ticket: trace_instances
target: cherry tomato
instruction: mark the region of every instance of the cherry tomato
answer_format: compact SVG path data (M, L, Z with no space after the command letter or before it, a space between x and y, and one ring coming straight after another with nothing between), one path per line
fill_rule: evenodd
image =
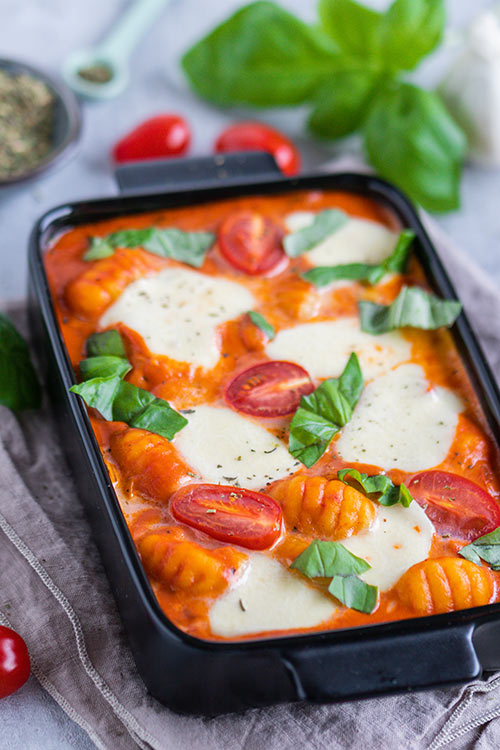
M22 637L12 629L0 625L0 699L5 697L17 691L28 679L30 672L30 661L27 647Z
M245 210L229 215L222 224L219 230L218 242L221 253L235 268L249 275L257 275L276 270L277 266L288 261L282 246L282 231L271 220L256 212Z
M485 490L466 478L449 472L434 470L420 473L414 476L408 486L413 497L425 510L427 515L441 534L449 534L456 538L472 541L500 526L500 506Z
M178 156L185 154L190 144L190 130L185 120L177 115L167 114L153 117L143 122L117 142L113 149L113 155L114 161L119 163L131 161Z
M300 154L294 143L278 130L257 122L243 122L229 127L220 134L215 144L215 150L219 152L250 151L265 151L272 154L282 172L289 177L298 173L300 168Z
M248 490L234 487L208 484L189 484L178 490L172 498L172 513L176 519L220 541L232 543L251 549L263 550L270 547L281 535L282 513L280 505L273 499L263 494Z
M225 398L229 405L242 412L261 417L271 417L282 416L293 413L297 409L302 395L306 395L314 391L314 386L306 370L294 363L273 360L260 363L245 370L234 377L227 386L225 393Z

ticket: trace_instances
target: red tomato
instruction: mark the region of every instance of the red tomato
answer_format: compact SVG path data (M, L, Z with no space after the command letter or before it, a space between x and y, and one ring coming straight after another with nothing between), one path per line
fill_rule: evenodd
M500 506L485 490L466 478L449 472L435 470L420 473L414 476L408 486L413 497L425 510L427 515L441 534L449 534L456 538L472 541L500 526Z
M232 543L251 549L263 550L270 547L281 535L282 513L280 505L273 499L263 494L230 486L206 484L190 484L178 490L174 495L172 501L172 513L176 519L220 541Z
M225 390L225 400L234 408L245 413L262 417L271 417L282 416L293 413L297 409L302 395L306 395L314 391L314 386L306 370L296 364L284 361L265 361L241 372L232 379Z
M13 630L7 627L0 625L0 699L5 697L15 692L27 681L30 673L30 661L27 647L22 637Z
M218 242L221 253L231 264L239 270L249 275L259 275L275 270L278 265L285 262L287 258L282 246L282 231L269 219L256 212L245 210L229 215L222 224L219 230Z
M229 127L220 134L215 144L215 150L219 152L250 151L265 151L272 154L282 172L289 177L298 173L300 169L300 154L294 143L278 130L257 122L243 122Z
M113 149L113 160L118 163L132 161L185 155L190 143L190 130L185 120L177 115L169 114L152 117L143 122L117 142Z

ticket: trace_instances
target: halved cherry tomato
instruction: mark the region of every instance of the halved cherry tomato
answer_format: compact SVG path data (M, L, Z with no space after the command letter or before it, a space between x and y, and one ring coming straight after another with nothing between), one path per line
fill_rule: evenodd
M30 662L28 650L25 642L21 636L13 630L5 626L0 626L0 699L5 697L17 691L28 679L30 672Z
M300 169L300 153L292 141L279 131L261 123L255 122L242 122L229 127L220 134L215 145L216 152L253 151L265 151L272 154L282 172L289 177L298 173Z
M113 155L114 161L119 163L139 160L178 156L185 154L190 144L190 130L185 120L180 116L172 114L166 114L150 118L139 125L117 142L113 149Z
M236 544L247 548L260 550L268 548L277 540L281 533L282 513L280 505L273 499L263 494L248 490L234 487L208 484L189 484L178 490L172 498L172 513L176 519L220 541Z
M272 360L257 364L241 372L232 379L225 390L225 398L229 405L241 412L262 417L271 417L282 416L293 413L298 407L301 396L309 394L314 390L314 386L306 370L298 365L287 361L276 361Z
M500 526L500 506L486 491L473 482L459 475L439 470L421 472L414 476L408 486L413 497L425 510L427 515L441 534L449 534L456 538L472 541Z
M222 224L219 230L218 240L221 253L236 269L250 275L256 275L265 273L275 269L280 263L284 263L287 259L282 246L282 231L268 218L256 212L246 210L230 214Z

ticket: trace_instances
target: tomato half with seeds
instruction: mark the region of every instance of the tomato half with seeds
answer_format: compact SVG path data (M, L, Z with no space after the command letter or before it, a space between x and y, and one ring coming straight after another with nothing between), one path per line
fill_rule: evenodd
M432 470L419 473L413 477L408 486L413 498L425 509L426 513L440 534L448 534L455 538L472 541L500 526L500 505L481 487L464 477L446 471Z
M301 397L310 393L314 390L314 386L309 375L305 369L291 362L271 360L257 364L241 372L232 379L225 390L225 400L232 407L241 412L260 417L272 417L283 416L293 413L298 407Z
M234 267L248 275L259 275L275 271L287 262L287 257L282 246L283 231L268 218L255 211L244 210L229 215L222 224L219 230L218 241L221 254Z
M19 634L10 628L5 626L0 626L0 699L5 697L17 691L28 679L30 672L30 660L28 650L25 641Z
M258 122L242 122L230 126L219 135L214 148L218 152L251 151L265 151L271 153L281 171L288 176L292 176L298 173L300 168L300 154L294 143L282 133L276 129Z
M249 490L234 487L208 484L190 484L178 490L173 496L171 507L174 517L189 526L205 533L217 540L242 546L249 549L262 550L271 547L280 536L282 525L282 513L280 505L273 499L263 494Z

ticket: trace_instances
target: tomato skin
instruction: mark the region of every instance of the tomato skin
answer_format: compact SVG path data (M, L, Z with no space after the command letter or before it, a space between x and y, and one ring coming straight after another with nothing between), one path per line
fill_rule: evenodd
M180 156L186 153L190 144L191 134L187 123L181 116L170 114L156 116L145 120L116 143L112 152L114 161L118 163L148 159Z
M215 144L215 149L217 153L240 151L265 151L271 153L274 157L278 166L285 175L292 176L299 172L301 164L300 154L294 143L281 132L271 127L258 122L245 122L235 124L229 127L220 134Z
M408 487L414 499L423 507L439 533L448 534L455 538L472 541L500 526L500 505L482 488L467 478L448 472L436 470L422 472L412 477Z
M28 650L25 642L21 636L10 628L0 625L0 699L4 698L18 690L28 679L30 672L30 662Z
M172 498L171 509L175 518L191 527L203 532L220 541L239 545L249 549L262 550L271 547L280 536L282 525L282 513L280 505L273 499L261 493L235 487L209 484L189 484L178 490Z
M283 231L266 217L256 212L246 210L230 214L219 228L218 239L219 248L222 255L232 266L248 275L260 275L274 271L288 260L282 246Z
M262 417L271 417L284 416L292 413L297 409L301 397L310 393L314 390L314 385L305 369L291 362L271 360L259 363L237 374L228 384L225 391L225 400L233 408L244 413Z

